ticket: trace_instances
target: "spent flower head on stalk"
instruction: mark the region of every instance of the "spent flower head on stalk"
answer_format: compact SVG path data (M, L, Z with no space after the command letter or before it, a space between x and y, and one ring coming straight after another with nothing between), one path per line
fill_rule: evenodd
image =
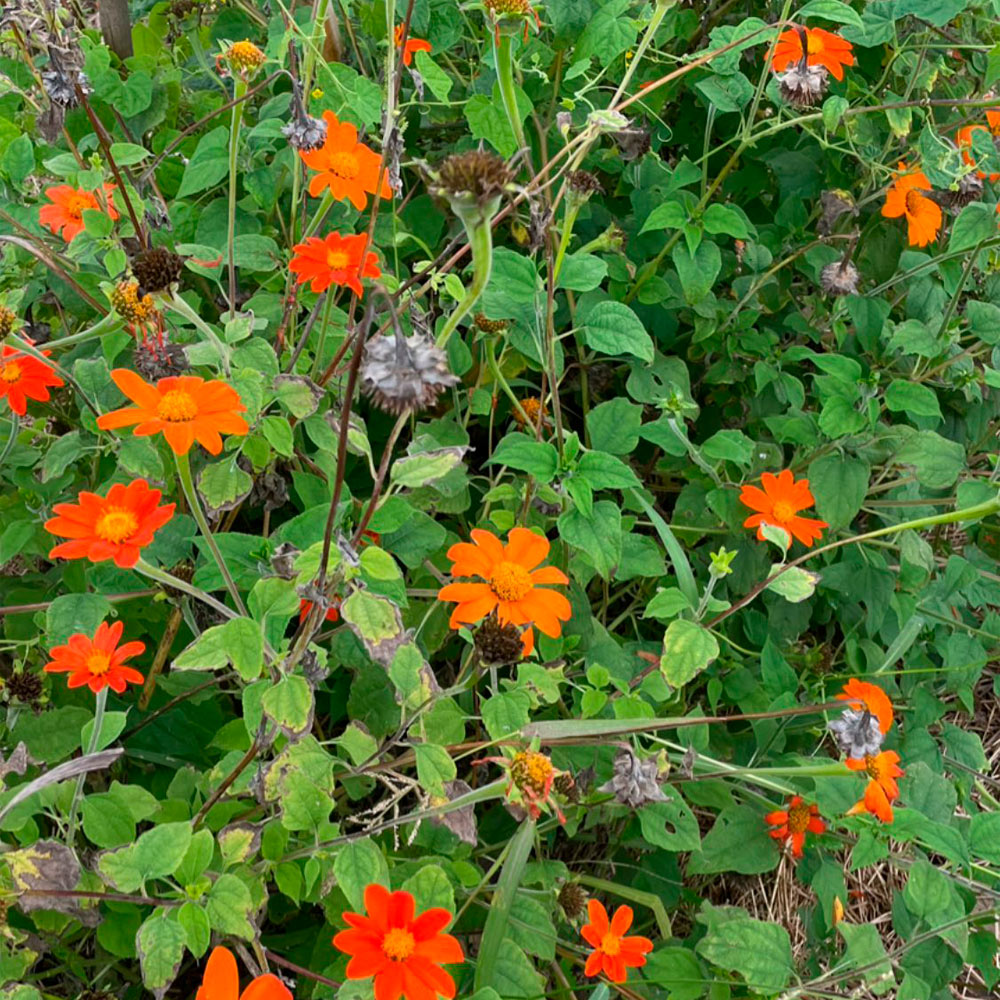
M836 296L850 295L858 293L860 274L852 260L848 257L843 260L831 262L822 268L820 275L820 286L825 293Z
M640 760L630 747L619 751L614 760L614 769L612 778L597 790L601 792L614 795L616 800L621 804L637 809L648 803L668 801L668 796L661 790L660 783L665 776L665 771L661 771L660 763L656 756Z
M154 247L137 254L130 260L131 270L138 283L142 294L164 291L180 279L184 269L184 258L164 247Z
M407 338L397 325L393 332L374 337L367 342L360 373L362 391L381 409L397 415L410 411L418 411L432 406L443 391L458 383L459 379L450 371L447 355L428 336L416 333Z
M432 192L446 199L454 212L462 221L478 222L491 219L499 208L501 198L513 181L513 175L507 163L495 154L484 151L476 150L449 156L439 164L432 176Z

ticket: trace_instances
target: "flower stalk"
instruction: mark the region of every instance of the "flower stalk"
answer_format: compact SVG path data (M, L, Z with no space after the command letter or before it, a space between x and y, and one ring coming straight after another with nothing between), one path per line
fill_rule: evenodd
M527 143L517 106L516 93L513 71L513 34L518 29L509 25L500 25L496 32L490 32L491 36L499 89L504 107L518 150L525 149Z
M238 178L237 167L238 150L244 103L247 87L247 80L241 75L236 75L234 98L236 102L233 106L230 132L229 155L228 227L227 234L229 294L230 317L234 317L236 312L235 230L236 199Z
M492 243L492 214L486 218L480 214L474 221L460 214L472 252L473 278L467 289L465 295L453 311L437 338L436 343L439 348L445 348L460 321L470 312L488 284L492 267L493 248Z
M105 686L96 693L95 702L95 712L92 730L84 756L89 756L97 751L101 733L109 688ZM82 772L77 778L69 813L66 840L68 846L72 847L76 832L77 822L77 813L86 773Z

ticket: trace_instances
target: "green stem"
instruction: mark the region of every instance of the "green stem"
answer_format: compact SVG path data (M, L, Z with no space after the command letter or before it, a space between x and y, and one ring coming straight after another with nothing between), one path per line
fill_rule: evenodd
M527 414L511 388L506 378L503 374L496 359L493 342L488 340L484 345L487 363L495 381L505 393L515 409L524 421L527 429L533 427L533 422Z
M472 251L473 277L464 297L451 314L437 339L437 346L443 349L460 322L468 313L476 303L489 281L492 265L492 230L490 218L481 217L472 222L462 219Z
M562 231L553 267L552 280L554 286L558 279L572 236L573 230L580 208L580 202L572 196L566 199Z
M509 29L502 26L499 32L499 43L495 32L491 34L495 64L497 72L498 84L506 114L516 142L518 150L524 149L527 144L517 105L516 94L513 72L513 58L512 35Z
M647 49L654 39L655 34L668 10L674 6L675 0L658 0L652 17L635 52L634 56L628 65L617 90L608 107L615 107L625 92Z
M227 618L237 617L236 613L230 608L203 590L146 562L141 557L133 568L143 575L167 587L184 593L206 604Z
M230 372L229 349L210 326L174 291L170 297L164 300L165 306L182 316L194 325L216 349L220 356L220 360L224 373L228 376Z
M228 229L227 233L230 318L235 317L236 311L235 229L236 202L238 177L237 164L240 132L243 113L243 101L247 88L247 81L237 74L235 80L234 105L232 109L232 118L229 149L229 188L228 211Z
M326 338L330 315L334 297L328 294L326 299L318 343L315 351L311 374L311 378L315 379L319 370Z
M97 751L102 727L109 687L105 686L96 693L95 712L92 731L84 756L89 756ZM77 811L83 788L86 772L78 776L69 812L67 832L67 845L72 846L75 837L77 821Z
M192 478L189 456L185 454L175 454L176 464L181 485L191 511L219 569L228 590L238 611L244 616L249 615L240 594L216 542L203 511Z
M123 322L120 317L113 313L109 313L95 324L87 329L72 335L48 341L44 345L46 350L67 347L86 342L116 331L121 327Z

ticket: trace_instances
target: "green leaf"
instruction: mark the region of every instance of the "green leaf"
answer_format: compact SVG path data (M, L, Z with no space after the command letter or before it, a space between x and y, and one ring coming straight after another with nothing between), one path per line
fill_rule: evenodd
M559 272L557 286L574 291L583 292L592 290L600 286L608 272L608 264L597 255L586 253L569 254L564 258L562 267Z
M808 571L800 567L790 567L768 584L767 589L779 594L791 603L799 603L812 596L820 579L819 574Z
M218 126L202 136L194 153L187 163L177 197L184 198L215 186L227 176L229 171L228 158L229 129L224 126Z
M837 930L847 945L843 960L847 970L860 970L864 981L874 994L879 995L895 987L892 966L886 954L883 942L877 928L871 924L856 925L843 921L837 924Z
M713 662L719 655L719 645L714 636L699 624L685 619L676 619L670 623L664 637L660 668L667 682L675 688L681 688Z
M481 710L483 722L492 740L500 739L518 731L529 722L531 701L528 692L522 689L493 694L483 702Z
M334 860L333 871L338 885L355 911L364 913L364 890L367 885L376 883L388 888L390 884L387 863L380 849L367 837L343 846Z
M965 450L961 444L947 439L932 431L920 431L910 437L895 455L896 461L901 464L913 466L918 482L925 487L932 489L945 489L953 486L965 466Z
M437 100L441 102L446 102L453 85L453 80L448 74L441 70L426 51L419 51L414 55L417 69L426 85Z
M610 489L626 489L640 484L633 470L618 458L598 451L591 451L584 454L578 463L577 475L584 477L593 490Z
M551 482L558 468L558 454L554 446L546 442L540 442L521 432L511 432L499 442L487 464L500 464L526 472L535 477L541 483Z
M638 444L640 427L642 422L642 407L621 397L617 397L598 405L587 414L586 423L590 439L590 446L596 450L618 455L630 454Z
M696 83L695 87L716 109L720 113L737 113L752 99L754 91L751 83L743 73L737 72L729 75L714 74Z
M682 202L674 200L669 200L655 206L646 219L640 231L640 235L650 231L654 231L666 229L680 229L689 221L690 217L689 211L684 206Z
M207 912L194 902L189 901L183 904L177 912L177 921L184 930L187 947L196 958L202 958L208 950L211 942L211 926Z
M703 301L708 295L721 269L722 263L719 247L712 241L703 240L693 254L685 243L679 243L674 247L671 255L683 289L686 301L693 305Z
M515 895L508 922L508 937L527 954L548 962L554 961L557 936L550 914L544 905L522 891Z
M444 796L443 783L454 779L457 774L455 762L444 747L429 743L419 743L414 746L418 779L422 788L431 796Z
M445 448L404 457L396 460L390 469L390 481L401 487L412 488L423 486L441 479L460 466L466 449L462 447Z
M608 579L621 557L622 546L621 511L617 505L608 501L600 501L594 504L592 513L588 515L576 509L564 513L557 522L559 535L567 544L583 552L601 577Z
M35 167L34 154L34 147L30 137L26 134L21 134L10 143L4 152L2 162L3 170L14 184L19 187L24 180L31 174Z
M66 643L71 635L81 633L90 638L96 633L97 628L113 611L111 603L98 594L82 593L80 594L68 594L56 597L49 606L46 612L46 641L49 648Z
M811 491L816 499L816 509L820 518L828 523L830 532L835 532L849 526L861 508L868 489L871 468L863 459L834 453L816 458L808 467L808 476Z
M629 307L620 302L606 301L598 303L588 314L583 329L584 342L593 350L612 356L631 355L652 363L654 356L653 342L639 318Z
M117 166L130 166L140 162L153 155L143 147L132 143L122 142L110 144L110 152Z
M838 0L811 0L799 10L798 17L801 23L805 23L805 17L819 18L842 24L852 25L860 29L864 26L860 15L847 4Z
M969 845L971 853L976 857L993 864L1000 864L1000 813L993 812L976 814L972 817L969 830Z
M231 663L245 682L258 678L263 667L263 635L259 623L247 618L238 618L208 629L174 659L172 668L180 670L204 670L223 669Z
M895 379L886 389L885 398L886 408L893 412L904 412L913 417L935 418L939 420L943 419L936 393L928 386L902 379Z
M681 590L675 587L660 588L645 607L642 618L655 618L666 622L674 618L681 612L687 610L694 610Z
M307 731L312 726L314 703L312 690L304 678L297 675L285 677L264 693L261 703L265 712L282 730L289 738L293 738Z
M441 908L453 913L455 909L454 891L450 882L442 867L432 864L423 864L417 872L403 883L402 889L409 892L415 897L417 913L434 908Z
M233 874L223 874L218 877L209 892L206 901L206 912L212 928L223 934L230 934L249 940L254 939L254 929L249 920L249 916L254 907L250 891L244 882Z
M14 746L23 741L27 747L29 754L37 761L53 764L58 762L81 746L80 734L83 725L92 718L92 711L79 706L68 705L36 715L30 712L22 712L13 726L10 743Z
M653 845L672 852L686 852L698 850L701 843L698 821L686 803L677 793L668 791L668 802L650 802L637 811L644 840Z
M702 217L702 223L706 232L713 234L723 234L746 240L752 236L744 216L733 207L718 203L712 203L706 209Z
M795 970L789 935L783 926L750 918L743 909L736 907L717 907L705 902L696 919L707 927L706 935L696 946L695 951L718 968L739 974L751 990L771 994L777 993L787 985Z
M130 846L101 854L98 863L98 870L122 892L131 893L142 887L147 880L171 875L180 864L190 844L192 834L190 822L174 822L160 825L144 833Z
M253 486L253 478L237 465L235 453L218 461L206 465L199 474L197 484L198 491L212 512L228 511L240 504L249 494Z
M41 482L47 482L62 475L66 470L84 451L79 431L72 431L57 438L46 451L41 467Z
M693 853L689 861L689 871L701 874L713 874L726 871L734 871L747 876L773 870L778 865L779 857L773 841L769 835L760 810L749 806L728 806L719 813L713 826L703 838L700 852Z
M475 94L466 101L464 111L472 136L477 139L483 139L490 143L502 157L509 158L517 151L517 144L506 114L498 85L495 82L491 97L487 97L483 94ZM532 109L531 102L520 88L516 88L515 98L519 115L522 123Z
M137 935L136 942L143 982L146 988L151 991L158 1000L163 997L178 972L183 955L187 935L179 922L172 920L161 911L157 911L143 923Z

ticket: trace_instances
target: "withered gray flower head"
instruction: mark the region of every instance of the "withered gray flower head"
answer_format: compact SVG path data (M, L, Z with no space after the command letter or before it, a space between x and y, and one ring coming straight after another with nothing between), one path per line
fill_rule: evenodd
M450 372L446 354L427 336L416 334L408 338L398 331L376 337L366 343L365 356L361 370L361 389L380 408L394 414L420 410L432 405L440 393L460 380Z
M85 73L74 69L50 68L43 71L41 76L44 89L51 102L63 108L71 108L76 106L78 102L77 85L86 96L93 92Z
M877 755L882 745L884 737L877 718L867 709L860 710L847 707L839 718L829 721L828 727L835 737L841 750L850 758L860 759L868 755Z
M304 109L300 109L302 114L294 113L292 120L282 127L282 133L294 149L301 152L308 152L313 151L323 146L327 135L327 124L324 120L315 118L305 113Z
M857 294L860 276L858 269L849 259L845 261L836 261L825 266L822 270L820 276L820 284L825 293L837 296L842 295Z
M820 103L827 89L829 74L824 66L806 66L803 61L793 65L786 71L778 75L778 86L783 100L796 107L810 107Z
M618 802L636 809L649 802L668 801L659 784L659 768L655 758L640 759L629 749L621 751L615 756L613 777L597 790L601 792L614 794Z
M969 172L959 179L956 190L930 191L927 196L946 209L950 211L958 211L981 198L984 188L983 180L974 172Z
M451 198L470 198L482 204L499 197L513 180L513 176L505 161L490 152L474 150L449 156L437 167L436 187L443 194Z
M850 192L837 189L822 191L820 202L822 213L817 223L817 232L823 236L831 234L837 221L846 214L857 215L857 206Z

